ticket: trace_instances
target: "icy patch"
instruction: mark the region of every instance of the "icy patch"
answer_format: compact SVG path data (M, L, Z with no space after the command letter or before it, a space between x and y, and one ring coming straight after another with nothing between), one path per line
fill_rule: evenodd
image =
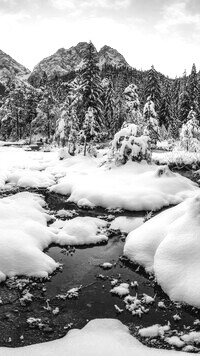
M141 264L149 271L154 272L157 280L165 292L169 295L172 300L185 302L198 307L200 306L200 262L199 258L200 244L199 236L200 226L200 194L195 197L190 199L179 205L161 213L147 222L143 225L128 235L124 249L124 254L133 261Z
M97 244L103 242L107 242L108 238L105 234L100 231L107 226L107 222L97 218L89 217L76 217L72 219L65 222L63 228L59 231L58 235L62 241L63 238L66 245L74 245L93 244Z

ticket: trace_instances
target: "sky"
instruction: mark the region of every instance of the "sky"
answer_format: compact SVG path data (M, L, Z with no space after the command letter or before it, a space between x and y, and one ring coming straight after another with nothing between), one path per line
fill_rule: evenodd
M35 65L44 58L54 53L60 48L70 48L79 42L91 40L98 50L106 44L118 50L132 67L145 70L154 65L155 69L170 77L181 76L185 69L188 75L194 62L200 71L200 0L0 0L0 49L10 55L20 63L32 70Z

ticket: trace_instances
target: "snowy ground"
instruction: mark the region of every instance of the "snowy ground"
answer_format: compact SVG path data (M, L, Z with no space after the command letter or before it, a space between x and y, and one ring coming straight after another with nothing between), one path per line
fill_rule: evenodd
M45 188L51 192L66 195L69 203L75 203L82 209L87 207L92 210L99 206L106 209L111 216L105 221L100 217L69 216L67 212L60 211L54 224L48 226L49 216L45 210L43 199L32 193L21 193L0 199L0 280L17 275L47 277L60 266L54 259L42 251L53 243L63 245L79 245L94 244L108 241L109 236L106 232L108 222L112 220L111 229L130 233L125 244L125 254L129 259L142 265L150 271L154 272L159 283L172 299L186 302L199 307L200 288L198 255L199 247L197 238L199 227L199 187L188 179L170 171L167 167L150 166L144 163L130 163L121 167L110 167L104 163L105 159L103 153L97 158L77 156L62 160L58 160L58 152L27 152L20 148L0 147L0 186L3 192L12 191L13 187L28 188ZM101 321L91 323L81 331L72 331L67 337L51 343L23 348L23 354L21 349L1 349L4 355L49 354L53 353L63 354L63 346L66 353L73 353L78 356L94 354L94 346L99 344L104 346L98 349L99 355L128 354L142 355L167 353L163 351L150 350L143 346L130 335L123 325L114 320ZM109 292L124 298L125 308L136 317L149 312L147 305L154 301L147 295L138 300L137 294L130 296L130 288L138 287L123 281L119 283L114 280ZM130 211L155 210L181 203L181 204L162 213L146 222L141 218L127 218L126 214L115 218L112 213L121 209ZM191 344L173 334L166 336L166 342L170 345L183 349ZM116 313L122 313L121 306L115 305ZM24 296L24 300L32 300L28 291ZM112 263L106 265L101 268L112 268ZM108 335L107 330L113 327L113 332ZM92 337L93 343L85 346ZM59 220L65 214L66 221ZM169 351L168 355L174 355L175 351ZM55 315L60 311L55 309ZM186 351L192 351L189 347Z

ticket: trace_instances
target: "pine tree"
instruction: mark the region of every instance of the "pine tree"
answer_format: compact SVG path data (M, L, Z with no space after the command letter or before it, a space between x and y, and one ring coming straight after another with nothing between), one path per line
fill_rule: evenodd
M104 110L103 111L103 115L104 125L108 131L108 134L113 125L114 119L114 108L115 104L114 99L114 91L112 81L106 78L102 81L103 92L102 101Z
M84 156L86 155L88 143L89 143L94 139L97 134L99 130L98 124L95 117L95 110L93 107L89 107L85 115L85 121L84 119L82 130L80 134L83 137L84 141Z
M171 113L170 109L171 103L171 88L169 80L166 79L164 83L163 84L161 95L161 101L159 113L159 122L160 126L164 125L166 129L169 125L171 120Z
M99 123L97 124L102 124L102 113L103 105L101 99L102 93L103 91L101 83L100 70L98 66L98 59L97 52L94 46L90 40L88 45L83 59L84 61L84 66L83 70L81 74L82 99L82 105L84 118L89 108L93 109L95 120Z
M127 126L132 123L136 124L141 134L142 129L143 121L142 115L140 111L140 103L137 90L137 86L135 84L131 84L127 87L126 87L123 94L124 98L124 106L125 116L125 120L123 124L123 127Z
M148 135L150 137L151 145L152 148L156 146L157 141L159 138L159 129L156 111L155 112L155 107L153 101L152 101L150 96L149 96L145 105L143 111L144 120L146 124L146 126L144 130L144 134Z
M187 81L186 72L184 72L183 78L181 82L179 98L178 107L178 120L179 118L180 122L185 123L187 122L187 117L190 110L190 99L188 89Z
M192 67L191 73L188 78L187 83L188 92L189 96L189 102L191 108L193 106L195 109L197 106L197 76L196 67L194 63Z
M153 65L150 70L147 73L146 84L145 93L146 101L148 97L151 96L151 100L154 102L155 108L156 111L159 112L161 96L161 92L158 74L154 67Z

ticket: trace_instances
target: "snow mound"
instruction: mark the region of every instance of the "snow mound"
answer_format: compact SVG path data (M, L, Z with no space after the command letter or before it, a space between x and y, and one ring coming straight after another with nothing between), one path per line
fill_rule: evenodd
M142 225L144 220L143 218L128 217L124 216L120 216L116 218L111 222L110 228L114 230L118 230L118 229L122 232L128 233L132 231Z
M107 227L107 222L97 218L89 217L76 217L72 219L65 222L63 228L60 230L58 235L60 239L60 243L63 240L65 244L70 245L96 244L107 241L108 237L103 233L101 233L101 229Z
M38 171L36 170L17 170L13 173L7 176L7 182L16 184L17 186L22 187L43 188L48 187L54 184L55 184L55 182L54 178L50 173Z
M15 349L2 347L0 350L4 356L33 356L37 355L48 356L62 356L66 355L83 356L122 356L120 355L127 356L164 356L162 355L171 356L185 356L185 353L179 351L169 350L163 350L152 348L148 348L147 346L143 345L134 337L130 334L128 328L118 320L114 319L98 319L90 321L82 330L74 329L68 332L66 336L57 340L34 345L16 348Z
M200 305L200 262L199 258L200 244L199 236L200 226L200 194L187 200L183 203L177 206L165 211L148 221L143 225L128 235L124 249L124 254L133 261L143 265L147 270L155 273L157 281L172 300L181 301L199 307Z
M6 279L7 276L23 275L39 277L46 277L56 269L59 265L53 259L44 253L42 251L52 243L56 243L65 244L64 238L60 239L60 237L51 231L51 229L47 227L47 222L50 218L45 212L42 206L45 204L43 199L38 195L25 192L8 197L0 199L0 282Z
M170 171L167 167L159 167L155 165L149 165L146 163L129 162L125 165L109 169L104 166L98 167L94 160L78 157L75 159L68 159L64 162L67 175L60 179L57 184L50 187L51 191L70 196L68 200L78 203L83 199L87 199L92 204L96 206L101 206L105 208L121 208L132 211L149 210L156 210L171 204L177 204L181 202L186 198L194 194L197 189L197 185L188 179Z

